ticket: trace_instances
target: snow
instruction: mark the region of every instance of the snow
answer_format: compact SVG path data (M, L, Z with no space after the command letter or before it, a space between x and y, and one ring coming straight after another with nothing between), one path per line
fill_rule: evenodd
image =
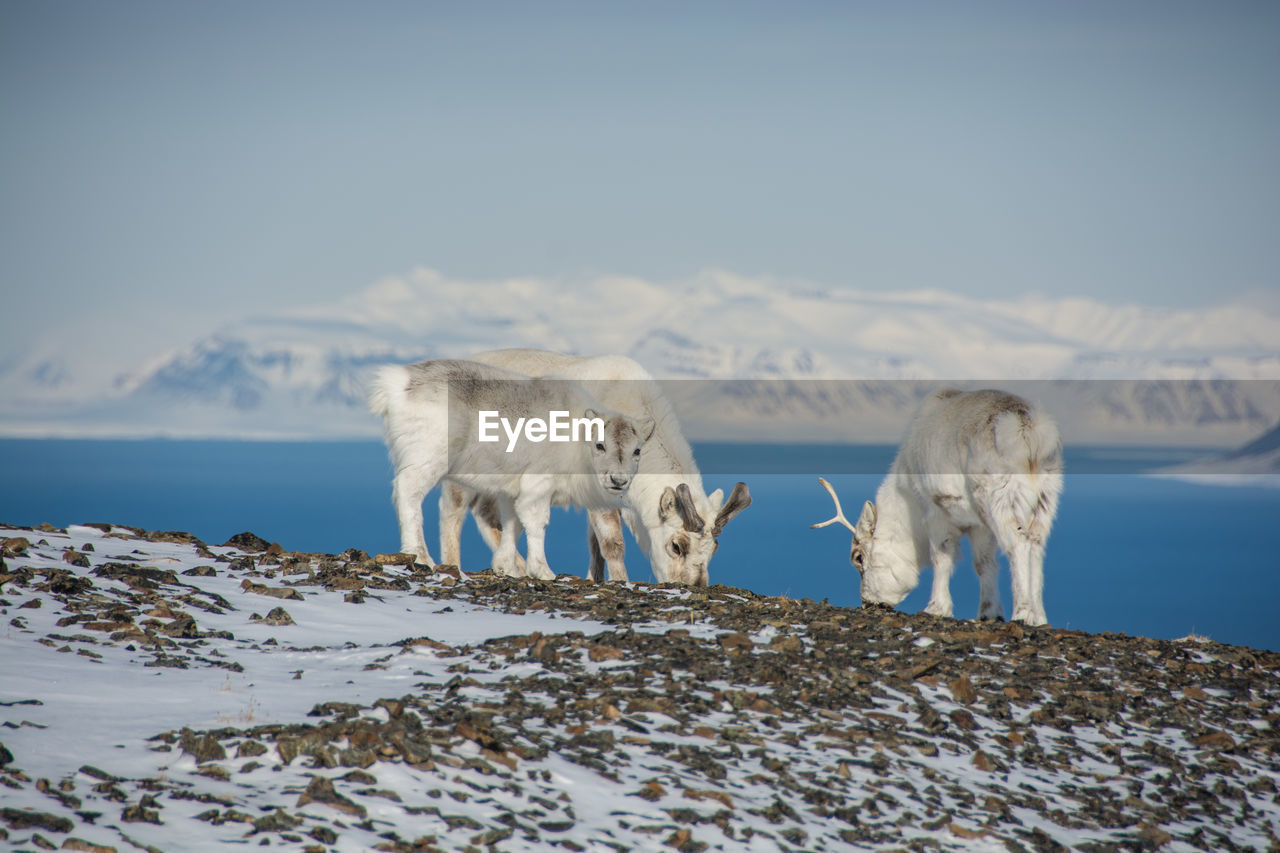
M31 351L0 375L0 392L9 403L0 419L0 435L144 436L274 438L374 437L380 428L364 407L364 374L372 364L455 357L500 347L535 347L585 354L618 352L632 356L660 379L749 380L974 381L1005 383L1029 380L1134 380L1181 385L1181 389L1112 389L1109 400L1093 401L1101 422L1081 421L1101 442L1177 425L1188 432L1177 441L1224 446L1256 435L1279 419L1280 316L1242 304L1178 311L1081 299L978 300L938 291L884 294L849 286L820 286L709 270L685 280L655 283L607 276L576 282L531 278L479 281L454 280L433 269L420 269L379 282L334 303L303 306L285 316L251 319L140 362L120 361L109 352L79 353L76 342L49 337L48 351ZM872 396L856 393L832 417L815 419L797 405L784 412L794 427L767 440L847 440L849 417L858 416L882 436L895 437L908 410ZM725 425L710 419L695 439L724 435ZM1219 379L1244 382L1234 396L1213 383ZM745 410L759 414L769 395L756 395ZM626 324L599 324L599 316L626 316ZM1073 415L1077 401L1067 400L1054 415ZM710 415L733 398L707 401ZM737 438L760 438L748 429Z
M199 657L188 669L153 665L154 655L61 620L74 615L47 594L38 609L21 606L38 597L12 584L0 590L8 623L0 641L0 737L29 783L2 791L6 808L63 814L101 813L94 821L79 818L69 836L128 850L131 841L166 851L220 850L237 843L299 849L295 841L314 827L341 826L328 850L367 851L388 831L405 840L437 835L446 849L458 849L501 816L529 814L528 823L572 824L572 830L543 829L540 842L516 832L499 843L502 850L543 850L561 836L591 850L658 849L671 832L673 810L732 811L736 836L721 836L714 825L698 824L699 836L720 849L773 851L786 849L767 810L787 805L770 775L775 762L862 805L864 818L883 828L902 817L910 833L872 846L893 847L915 838L947 849L1004 850L1006 845L961 811L967 797L1038 797L1070 816L1076 807L1064 786L1104 788L1123 801L1135 779L1157 777L1135 756L1124 772L1102 754L1108 747L1145 757L1151 742L1186 754L1193 750L1182 729L1155 731L1126 717L1068 731L1032 721L1032 706L1013 710L1031 743L1054 755L1054 768L993 773L978 768L964 738L922 736L917 721L921 700L941 715L971 711L981 747L995 754L999 721L955 699L945 683L918 682L913 692L879 684L873 721L863 711L822 709L834 728L890 724L909 738L839 741L806 720L765 717L751 729L727 699L696 722L717 732L746 731L742 743L707 737L658 711L623 712L624 721L590 727L618 739L598 769L570 760L561 751L521 760L509 771L471 740L437 754L435 772L381 760L365 770L377 780L353 791L344 766L331 770L267 755L229 755L216 762L228 778L215 778L189 754L154 739L165 733L318 722L307 714L318 704L337 700L365 706L359 718L384 723L392 717L379 698L441 694L451 682L472 708L484 708L517 680L538 676L566 687L563 676L530 657L505 658L479 648L486 641L515 636L579 633L589 638L617 627L547 612L505 613L484 605L396 590L368 589L365 604L346 603L341 591L295 586L303 598L280 600L247 591L221 561L213 577L182 574L210 562L191 545L118 538L94 527L73 526L65 532L0 529L0 537L27 536L33 546L9 565L61 571L65 547L89 556L94 567L120 560L176 572L196 600L229 602L222 614L191 607L202 631L226 631L234 635L178 647ZM1072 843L1115 843L1115 832L1083 822L1068 832L1040 811L1013 803L1008 810L1023 826ZM149 790L159 802L161 823L119 821L121 807L84 767L112 775L131 803L143 803ZM366 813L360 820L320 801L298 806L298 796L318 774L334 780ZM793 823L804 828L803 849L842 849L841 821L798 811ZM683 749L733 759L720 782L692 779L671 751ZM211 810L262 819L279 809L304 821L295 832L253 832L250 823L200 818ZM35 780L69 784L84 805L71 810L39 790ZM738 686L675 672L684 689L710 697ZM1253 825L1217 827L1237 844L1264 846L1269 842ZM769 624L750 634L756 654L788 630ZM270 625L248 619L283 604L296 625ZM921 827L915 797L932 789L938 813ZM94 576L95 590L104 602L127 589L125 582ZM554 707L562 697L526 688L523 700ZM711 624L680 625L706 640L725 632ZM1259 793L1247 801L1259 814L1276 814L1275 805ZM902 641L923 650L936 644L930 636L910 635ZM620 661L588 662L582 650L584 672L625 665ZM687 590L654 590L676 604L691 594ZM654 621L633 628L659 634L674 626ZM635 681L662 696L662 677ZM645 746L658 735L671 749L654 753ZM414 581L430 587L448 582L442 574ZM876 768L887 760L896 768L889 780ZM31 830L9 830L10 841L28 838ZM234 548L212 547L214 555L240 556ZM424 637L449 647L404 641ZM277 588L287 577L258 579ZM634 795L653 782L653 797ZM1169 850L1193 849L1176 840ZM1199 648L1195 660L1214 660ZM1212 788L1215 770L1201 781ZM1250 764L1250 772L1277 774Z

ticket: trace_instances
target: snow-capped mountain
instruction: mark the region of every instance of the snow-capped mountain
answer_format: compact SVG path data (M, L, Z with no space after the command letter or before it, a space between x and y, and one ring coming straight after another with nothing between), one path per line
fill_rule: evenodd
M103 365L109 354L31 353L0 363L0 388L8 404L0 415L0 432L11 435L164 435L309 438L377 435L379 426L363 405L366 370L373 364L465 355L498 347L538 347L585 354L621 352L634 358L668 386L691 436L783 440L893 440L919 398L940 383L999 385L1037 398L1064 422L1064 433L1077 440L1183 442L1231 445L1256 435L1280 419L1280 318L1243 306L1181 311L1068 300L982 301L940 292L885 294L747 278L716 271L669 285L610 276L576 283L523 278L469 283L423 269L380 282L336 303L308 306L284 315L241 323L137 364ZM82 378L106 368L113 378L105 383Z

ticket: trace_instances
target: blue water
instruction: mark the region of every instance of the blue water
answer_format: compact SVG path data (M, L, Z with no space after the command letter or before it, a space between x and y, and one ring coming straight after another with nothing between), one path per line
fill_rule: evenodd
M1118 449L1068 449L1066 487L1047 553L1045 604L1051 623L1058 627L1172 638L1194 632L1224 642L1280 650L1280 571L1273 542L1280 511L1280 489L1206 486L1134 474L1143 466L1170 461L1158 454L1137 455ZM337 552L353 546L372 552L397 550L399 539L390 501L390 466L382 445L375 442L283 443L231 442L0 440L0 522L24 525L105 521L153 529L186 530L215 545L247 529L294 550ZM709 489L730 489L737 478L748 481L755 503L727 527L711 569L712 580L764 593L857 605L857 576L848 563L849 535L840 527L811 531L808 524L830 517L832 504L815 480L820 473L832 481L850 512L872 495L892 457L893 447L711 445L694 447ZM586 565L585 522L582 512L557 511L548 530L547 555L556 571L582 573ZM976 614L978 589L967 554L951 581L957 616ZM488 550L468 523L463 542L464 568L487 567ZM627 562L633 579L652 580L647 562L630 541ZM929 573L901 609L917 611L928 602ZM436 546L435 498L430 495L425 506L428 542ZM1007 570L1001 569L1006 613L1011 603Z

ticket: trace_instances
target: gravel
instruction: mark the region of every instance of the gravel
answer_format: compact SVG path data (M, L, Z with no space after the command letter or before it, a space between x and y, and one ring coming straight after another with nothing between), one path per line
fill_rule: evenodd
M290 553L249 532L212 548L186 534L99 524L70 530L1 528L0 611L9 626L9 648L67 655L86 671L186 670L194 679L229 679L263 655L362 654L361 677L318 690L300 668L292 678L312 709L291 719L208 726L195 708L190 723L120 744L120 764L54 765L29 746L39 734L30 718L58 696L0 694L0 779L13 803L0 810L0 839L13 848L156 850L239 844L309 850L841 850L845 849L1118 850L1280 850L1280 654L1189 638L1183 642L953 619L760 596L735 588L524 580L417 567L400 555ZM287 632L303 630L311 605L344 608L373 624L405 609L421 614L422 634L376 643L356 632L310 648L291 646ZM432 627L481 612L553 618L560 628L448 643ZM280 632L266 641L246 638L267 628Z

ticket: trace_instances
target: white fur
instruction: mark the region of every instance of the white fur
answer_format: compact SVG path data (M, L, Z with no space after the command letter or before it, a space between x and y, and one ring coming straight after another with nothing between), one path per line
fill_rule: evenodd
M648 559L659 582L669 581L704 586L709 582L708 564L717 546L716 540L725 523L751 501L744 483L737 486L727 507L721 489L707 495L690 447L682 434L674 412L651 376L636 362L623 356L576 357L542 350L512 349L480 353L471 360L532 375L571 379L582 383L596 400L614 410L638 418L653 418L657 427L643 449L638 472L626 496L621 515ZM614 512L589 511L590 577L600 581L603 576L602 557L610 580L627 580L621 529ZM469 504L473 507L482 534L492 547L499 535L488 513L461 489L444 489L440 502L442 552L446 561L458 560L461 524ZM701 523L702 530L691 529L679 513L680 485L687 486L693 509Z
M875 503L865 502L857 525L848 524L829 485L822 481L836 501L837 516L815 528L840 520L854 533L850 559L861 572L862 601L896 606L916 587L923 566L933 566L932 595L924 612L950 618L953 608L949 585L961 536L969 535L981 591L978 618L1004 618L998 586L997 546L1009 558L1014 602L1012 618L1033 625L1047 624L1043 603L1043 561L1045 547L1063 485L1061 442L1055 423L1025 400L1003 392L988 390L971 392L941 391L929 397L914 417L889 474L877 491Z
M528 543L527 573L547 579L554 577L545 559L544 534L552 503L598 509L619 507L638 469L640 449L654 430L652 419L635 419L603 409L577 383L540 379L474 362L441 360L406 366L392 365L379 368L370 391L370 409L384 419L386 439L395 472L393 495L401 532L401 550L433 566L423 535L421 501L443 478L496 501L503 532L495 552L494 568L503 574L520 574L515 546L523 529ZM507 452L503 442L483 443L476 441L478 410L496 410L506 415L546 417L553 410L569 411L574 418L599 415L605 419L604 441L519 443L514 452Z

